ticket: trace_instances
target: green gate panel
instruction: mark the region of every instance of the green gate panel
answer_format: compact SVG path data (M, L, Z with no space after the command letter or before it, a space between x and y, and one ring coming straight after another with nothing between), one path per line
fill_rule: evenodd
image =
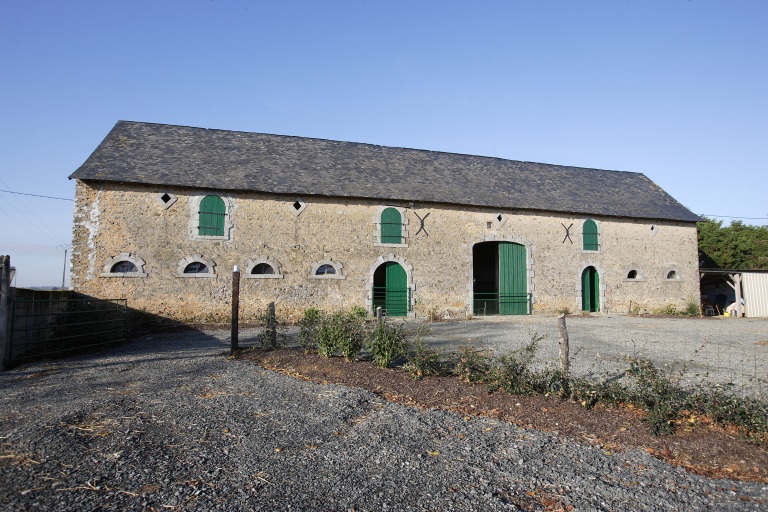
M386 292L385 307L388 316L406 316L408 312L408 299L407 276L403 267L396 263L392 262L385 263L386 281Z
M381 243L400 244L402 243L402 217L400 212L394 208L386 208L381 215Z
M499 247L499 313L503 315L528 315L527 267L526 247L522 245L508 242L500 242Z
M225 205L223 200L217 196L211 195L204 198L201 202L199 212L199 221L198 234L210 236L224 236L224 228Z
M599 275L595 268L590 266L585 269L582 274L582 310L590 312L599 312L599 302L600 298L599 293Z

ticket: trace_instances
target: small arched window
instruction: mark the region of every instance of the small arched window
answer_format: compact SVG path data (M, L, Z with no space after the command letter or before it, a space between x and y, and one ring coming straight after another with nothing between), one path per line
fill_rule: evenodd
M319 268L315 271L315 275L334 275L337 273L335 267L329 264L325 264L318 267Z
M637 271L635 270L630 270L628 274L627 275L627 279L636 279L638 275Z
M599 251L599 236L596 223L591 219L587 219L583 225L583 250L590 251Z
M184 274L200 274L209 273L208 266L202 262L198 261L194 261L188 264L184 269Z
M105 263L99 276L107 278L139 278L148 277L144 269L145 261L134 253L124 252L115 256L108 258Z
M402 214L395 208L390 207L383 210L381 214L381 243L388 244L399 244L403 243L402 232Z
M123 260L124 261L119 261L113 265L110 270L111 273L135 273L139 271L135 264L129 261Z
M271 275L275 274L274 268L270 265L266 263L260 263L255 265L251 271L251 274L256 275Z
M198 225L198 234L204 236L224 236L224 228L226 211L224 200L218 196L210 195L202 199L199 210Z
M675 270L671 270L667 273L666 278L668 280L674 280L678 279L677 273Z

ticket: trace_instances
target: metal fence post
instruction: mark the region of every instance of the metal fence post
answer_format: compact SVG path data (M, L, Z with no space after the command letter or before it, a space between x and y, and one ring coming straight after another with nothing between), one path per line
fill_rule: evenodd
M239 311L239 296L240 274L238 266L235 264L233 272L232 297L231 331L231 349L230 354L234 355L238 348Z

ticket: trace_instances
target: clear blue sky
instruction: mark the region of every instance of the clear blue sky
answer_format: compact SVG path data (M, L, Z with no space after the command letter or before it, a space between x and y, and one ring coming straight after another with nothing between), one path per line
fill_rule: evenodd
M66 178L84 161L119 119L314 137L644 173L695 213L752 218L744 222L766 225L768 213L768 2L761 0L526 1L368 0L342 1L151 0L0 0L0 189L72 199L75 185ZM70 243L73 202L0 193L0 254L9 254L18 270L16 286L61 285L64 252L56 245Z

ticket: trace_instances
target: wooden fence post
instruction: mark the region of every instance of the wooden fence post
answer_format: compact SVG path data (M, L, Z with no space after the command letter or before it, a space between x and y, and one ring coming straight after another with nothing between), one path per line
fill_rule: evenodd
M268 310L269 312L268 329L270 341L271 348L277 348L277 336L276 323L275 302L270 302Z
M233 273L232 294L231 334L231 349L230 354L234 355L238 348L239 318L239 296L240 274L238 266L235 265Z
M560 314L557 318L558 323L559 339L560 365L563 375L566 380L569 378L569 339L566 324L566 318L564 314Z
M0 371L5 370L6 364L10 363L9 359L10 345L11 341L9 338L8 327L8 323L10 283L10 256L4 255L0 257Z

